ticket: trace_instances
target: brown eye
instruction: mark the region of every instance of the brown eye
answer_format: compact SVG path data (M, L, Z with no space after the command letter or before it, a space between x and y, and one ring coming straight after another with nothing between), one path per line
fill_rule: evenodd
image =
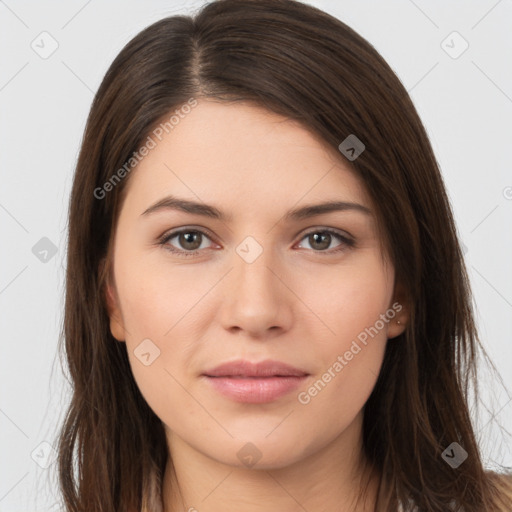
M199 230L191 229L184 229L172 232L162 237L158 243L171 252L181 256L192 256L197 254L202 249L208 248L208 244L205 245L204 242L211 239L205 233ZM175 239L177 240L172 243L170 242Z
M185 249L190 250L195 250L199 248L201 244L201 237L202 237L201 233L192 231L184 232L177 235L180 246Z
M355 245L354 241L343 235L333 230L317 230L315 231L311 231L304 236L302 240L306 239L311 249L315 252L322 252L333 253ZM328 251L334 239L338 239L340 242Z
M315 233L308 235L308 241L312 247L316 249L323 250L328 248L331 242L332 236L327 233Z

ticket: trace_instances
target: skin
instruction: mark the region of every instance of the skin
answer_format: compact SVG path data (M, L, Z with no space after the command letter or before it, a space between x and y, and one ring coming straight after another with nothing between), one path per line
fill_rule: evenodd
M164 510L233 511L354 511L373 510L377 480L372 480L366 508L353 506L361 477L363 408L377 380L387 342L404 331L409 314L405 303L399 311L308 404L301 404L296 396L316 382L361 333L401 299L393 267L382 252L374 216L352 210L331 212L300 220L286 221L283 216L292 208L334 200L350 201L374 210L363 184L343 156L299 124L249 103L227 104L201 98L197 106L133 169L115 230L112 272L106 292L112 335L126 346L135 380L145 399L164 424L173 465L168 464L163 483ZM256 361L275 358L311 373L302 388L266 404L237 403L217 393L201 375L206 369L240 358ZM232 217L224 221L171 209L141 214L168 194L213 205ZM160 236L180 227L206 231L197 237L198 254L186 258L173 253L157 242ZM235 250L248 235L256 239L263 251L255 261L249 264ZM145 338L159 348L160 354L148 367L133 353ZM352 248L334 235L323 244L306 235L331 228L357 241ZM262 457L250 468L237 457L238 451L250 441ZM189 253L193 245L175 235L166 245Z

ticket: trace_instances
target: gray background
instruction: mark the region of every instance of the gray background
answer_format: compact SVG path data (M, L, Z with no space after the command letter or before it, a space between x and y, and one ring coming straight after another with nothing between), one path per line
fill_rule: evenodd
M0 512L58 510L52 447L69 391L56 356L57 339L62 318L67 205L73 171L90 103L110 63L125 44L142 29L160 18L179 12L191 13L205 2L201 1L62 1L35 2L0 0L0 170L1 174L0 205L2 260L0 279L0 309L2 317L0 420ZM504 388L487 371L482 379L484 408L476 416L478 435L488 467L495 462L512 465L510 437L501 438L492 417L509 430L512 423L512 403L505 389L512 389L512 155L511 151L512 92L512 0L486 0L461 2L396 0L388 1L316 0L308 2L335 15L369 40L390 64L409 91L428 132L442 170L455 213L474 292L477 319L483 343L504 379ZM48 57L53 44L59 47ZM466 40L469 47L460 55ZM463 39L450 34L456 30Z

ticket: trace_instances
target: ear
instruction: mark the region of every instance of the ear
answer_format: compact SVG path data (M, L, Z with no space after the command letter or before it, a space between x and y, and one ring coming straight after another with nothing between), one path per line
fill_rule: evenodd
M396 282L395 285L393 298L389 307L390 310L395 312L394 318L390 319L387 331L387 335L388 339L395 338L404 332L408 326L410 315L410 306L407 299L404 287L400 282Z
M110 271L108 271L108 275L106 277L103 292L107 311L110 321L110 330L113 337L117 340L121 342L126 340L124 324L120 307L117 291ZM100 275L104 271L105 259L103 259L100 265Z

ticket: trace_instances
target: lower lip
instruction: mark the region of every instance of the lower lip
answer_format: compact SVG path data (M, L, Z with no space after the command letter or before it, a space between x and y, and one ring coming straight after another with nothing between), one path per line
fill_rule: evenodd
M304 382L307 376L265 377L215 377L205 376L215 390L224 395L237 402L252 403L267 403L287 394L296 389Z

